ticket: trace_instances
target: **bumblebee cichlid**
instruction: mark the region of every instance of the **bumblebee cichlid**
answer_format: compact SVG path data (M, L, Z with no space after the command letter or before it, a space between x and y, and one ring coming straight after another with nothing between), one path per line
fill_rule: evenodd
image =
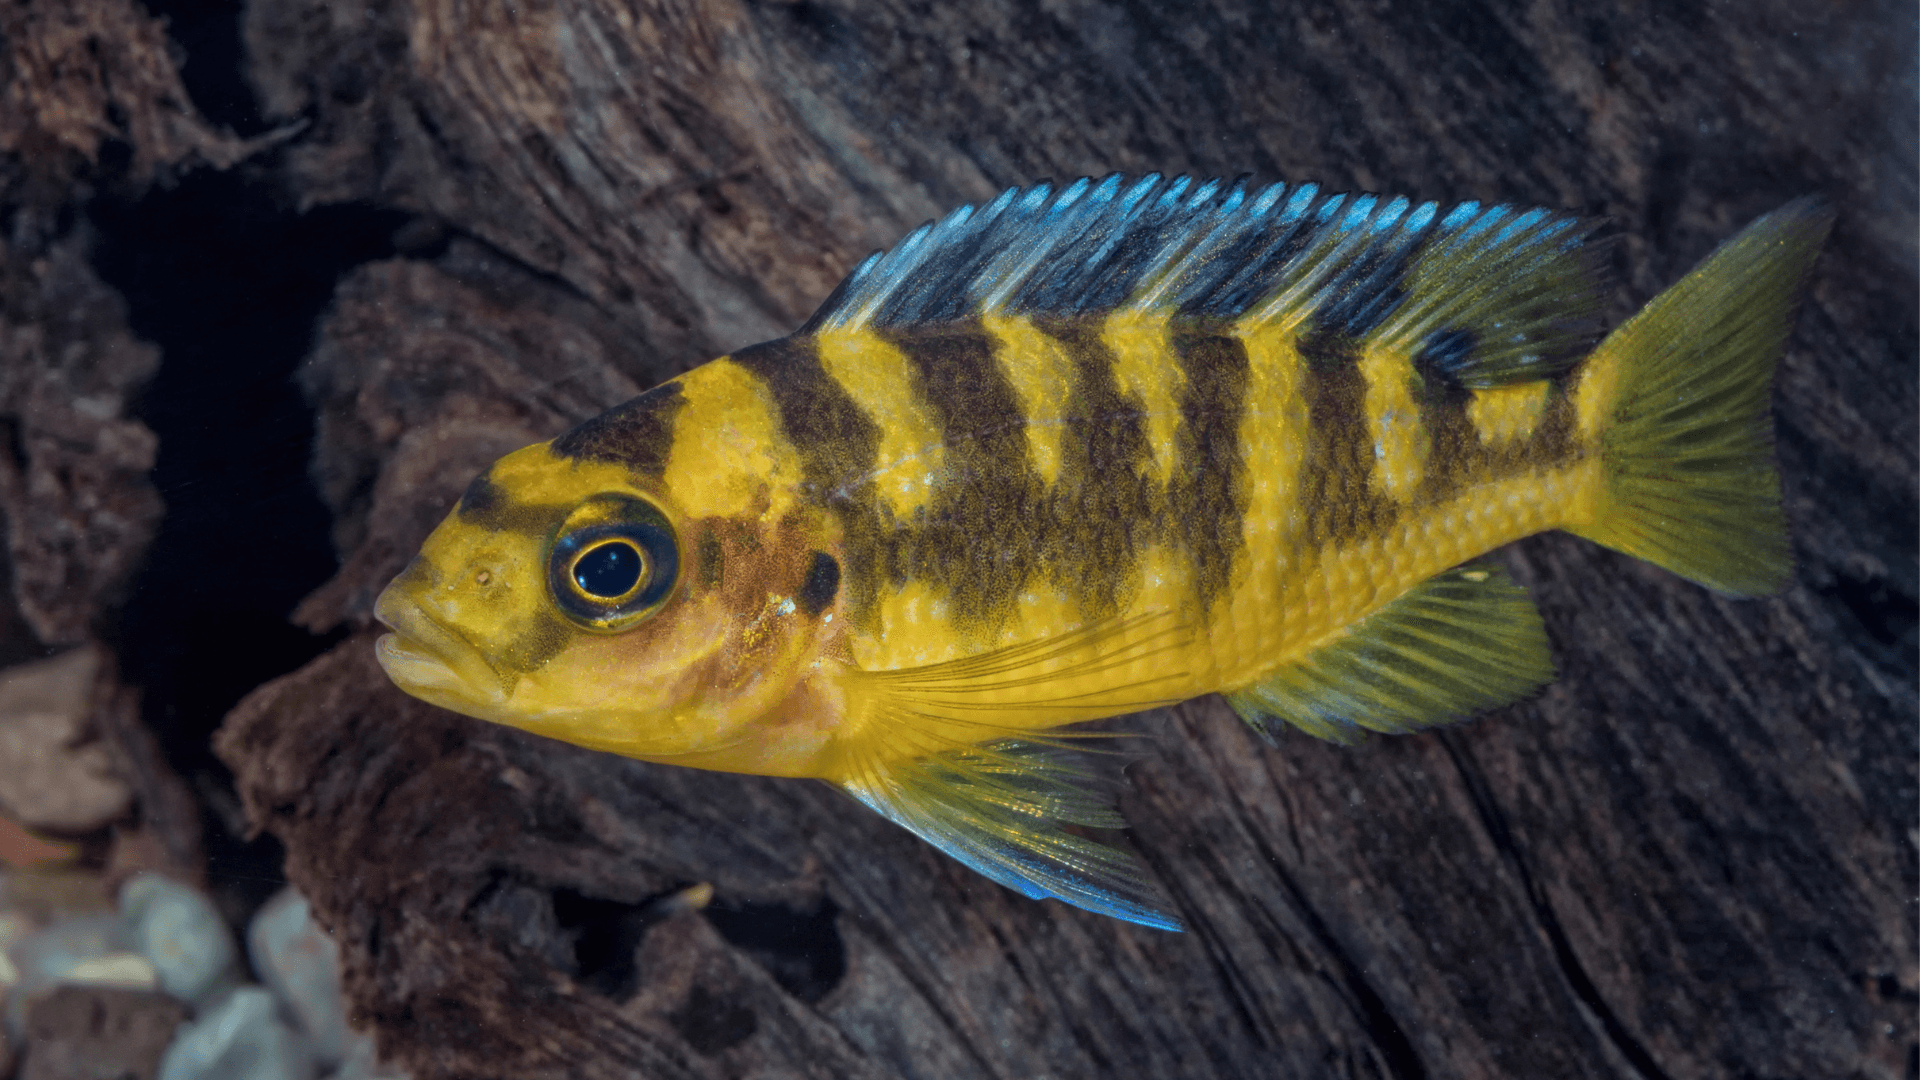
M798 333L712 361L552 440L506 456L480 475L377 604L382 666L405 691L452 710L616 754L707 769L826 780L999 883L1151 926L1179 925L1131 856L1064 827L1122 825L1067 725L1218 692L1269 741L1285 723L1336 741L1439 724L1524 697L1554 676L1539 613L1488 551L1526 535L1561 528L1733 595L1767 594L1785 583L1790 563L1771 451L1770 384L1798 288L1832 221L1808 199L1761 218L1602 341L1597 320L1609 286L1590 222L1545 210L1322 194L1314 187L1115 177L1008 191L981 209L963 207L858 266Z

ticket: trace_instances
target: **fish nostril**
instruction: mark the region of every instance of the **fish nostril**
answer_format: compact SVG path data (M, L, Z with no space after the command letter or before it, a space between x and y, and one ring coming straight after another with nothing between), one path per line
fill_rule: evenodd
M489 570L483 568L477 571L474 576L474 580L477 585L486 586L490 584L492 580L492 576Z

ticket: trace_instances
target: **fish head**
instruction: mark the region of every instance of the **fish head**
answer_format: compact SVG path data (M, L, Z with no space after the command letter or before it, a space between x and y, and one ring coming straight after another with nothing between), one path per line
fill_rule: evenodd
M460 713L628 756L741 771L787 771L756 756L770 740L756 737L756 726L782 728L789 743L805 744L795 708L825 725L817 697L797 690L827 649L836 630L831 613L795 601L817 551L791 520L775 526L691 519L677 506L662 484L616 462L584 459L539 443L501 459L480 476L376 602L375 616L393 631L378 640L377 657L392 681L411 695Z

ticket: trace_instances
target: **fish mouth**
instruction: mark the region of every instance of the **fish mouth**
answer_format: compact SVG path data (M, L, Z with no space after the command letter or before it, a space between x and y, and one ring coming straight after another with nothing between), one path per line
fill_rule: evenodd
M505 685L481 651L465 638L430 616L397 588L398 581L384 589L375 605L374 617L394 632L382 635L375 643L376 658L392 681L408 693L438 705L475 715L497 709L505 703Z

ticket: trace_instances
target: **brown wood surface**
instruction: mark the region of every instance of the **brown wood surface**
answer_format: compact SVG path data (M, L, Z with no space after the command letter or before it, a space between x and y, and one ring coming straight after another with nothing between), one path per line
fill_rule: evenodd
M412 213L396 254L342 279L300 376L320 422L313 474L334 515L342 572L299 609L305 625L352 630L334 650L241 703L218 743L253 821L286 844L287 870L341 943L350 995L389 1053L421 1077L1920 1077L1916 736L1916 25L1912 6L1889 3L1332 5L811 2L249 0L244 25L249 78L271 119L303 125L245 166L304 207L352 201ZM1752 217L1808 191L1825 194L1841 213L1778 379L1780 454L1798 573L1781 597L1737 603L1566 536L1533 538L1507 554L1543 608L1562 676L1543 696L1452 729L1343 749L1293 735L1267 750L1212 697L1124 722L1155 739L1122 803L1136 843L1193 928L1176 936L1021 898L976 876L823 786L632 763L453 716L399 695L371 660L370 601L480 465L708 358L791 330L854 261L932 215L1010 185L1118 170L1240 174L1447 200L1481 198L1568 207L1612 217L1622 318ZM695 913L680 891L703 882L714 899Z

